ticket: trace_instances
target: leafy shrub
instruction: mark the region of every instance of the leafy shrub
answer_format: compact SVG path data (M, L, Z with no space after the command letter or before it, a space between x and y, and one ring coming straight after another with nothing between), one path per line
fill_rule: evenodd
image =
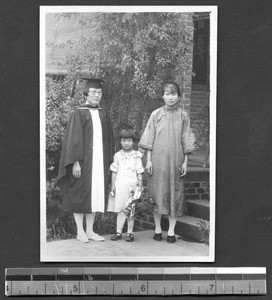
M209 222L205 220L200 220L198 224L199 224L199 230L203 232L204 236L202 241L200 241L206 244L204 245L209 245L210 228Z
M209 106L206 106L201 110L202 111L195 116L194 117L194 132L196 136L196 139L198 148L204 147L207 146L207 145L209 141L209 136L210 132L209 127L210 122L209 121Z
M60 189L54 186L54 182L47 182L46 212L47 224L46 223L47 229L47 239L50 240L65 239L70 238L76 234L76 226L74 220L73 215L65 211L61 207L61 203L62 195Z

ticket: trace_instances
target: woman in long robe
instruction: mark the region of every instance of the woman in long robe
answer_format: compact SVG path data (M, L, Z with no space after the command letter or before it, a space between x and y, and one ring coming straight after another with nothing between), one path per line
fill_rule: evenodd
M77 227L77 239L82 242L88 242L89 240L102 241L105 239L92 231L96 211L105 212L109 180L109 167L113 154L112 148L113 142L112 131L110 121L105 111L98 106L102 98L102 89L101 80L93 79L88 79L84 92L83 92L86 97L86 104L76 109L71 115L67 124L61 155L57 184L63 192L63 201L62 205L63 209L73 213ZM83 222L84 214L86 219L86 233L83 228Z
M167 215L169 220L169 225L167 241L173 244L176 240L174 231L177 219L177 217L184 214L185 188L185 182L184 177L187 172L188 155L194 151L194 137L190 130L190 119L187 113L179 107L180 91L177 84L171 82L163 86L163 98L165 102L164 106L152 112L142 137L138 146L146 151L147 160L146 165L146 169L149 173L148 184L148 191L151 197L155 200L156 204L153 214L155 223L155 232L154 239L158 241L162 240L161 215Z

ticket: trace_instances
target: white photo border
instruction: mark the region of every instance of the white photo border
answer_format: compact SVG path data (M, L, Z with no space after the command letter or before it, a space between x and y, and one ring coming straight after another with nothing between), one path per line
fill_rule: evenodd
M139 262L214 262L215 258L215 211L216 183L216 114L217 92L217 6L78 6L40 6L40 100L40 260L43 262ZM46 124L45 120L46 98L46 87L45 70L46 63L45 59L46 55L45 38L46 13L59 13L61 12L75 12L79 13L94 12L127 12L131 13L144 12L174 12L178 13L191 12L210 12L210 110L210 169L209 173L210 183L210 233L209 256L194 256L148 257L142 256L138 257L125 257L103 256L99 257L95 256L93 260L80 260L79 258L67 257L58 258L57 260L53 257L49 257L46 253L46 159Z

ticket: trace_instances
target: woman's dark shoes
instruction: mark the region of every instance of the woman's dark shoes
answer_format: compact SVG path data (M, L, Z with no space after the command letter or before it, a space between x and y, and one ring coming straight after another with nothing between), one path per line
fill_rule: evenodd
M162 233L155 233L153 239L157 241L161 241L162 239Z
M170 243L175 243L176 241L175 235L173 236L167 236L167 242Z
M112 242L113 241L117 241L121 239L122 239L122 234L117 232L111 237Z
M132 233L128 233L126 236L126 242L133 242L134 240L134 235Z

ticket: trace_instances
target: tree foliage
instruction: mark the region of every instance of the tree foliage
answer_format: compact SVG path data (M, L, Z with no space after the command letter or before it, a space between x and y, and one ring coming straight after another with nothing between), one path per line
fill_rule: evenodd
M83 35L76 40L67 37L67 41L55 46L70 49L70 54L62 58L58 63L59 67L67 70L67 74L62 81L48 79L47 83L46 108L46 119L47 175L52 179L56 174L62 141L67 120L72 110L82 102L82 85L77 80L81 75L92 77L102 77L107 80L101 105L108 111L111 118L115 135L119 132L120 128L125 124L133 125L135 129L141 129L144 108L147 102L159 97L162 82L171 78L173 74L183 76L188 71L191 64L191 58L190 53L192 48L193 28L188 23L184 22L181 13L87 13L85 14L58 14L58 18L78 20L82 27ZM70 97L74 86L74 98Z

